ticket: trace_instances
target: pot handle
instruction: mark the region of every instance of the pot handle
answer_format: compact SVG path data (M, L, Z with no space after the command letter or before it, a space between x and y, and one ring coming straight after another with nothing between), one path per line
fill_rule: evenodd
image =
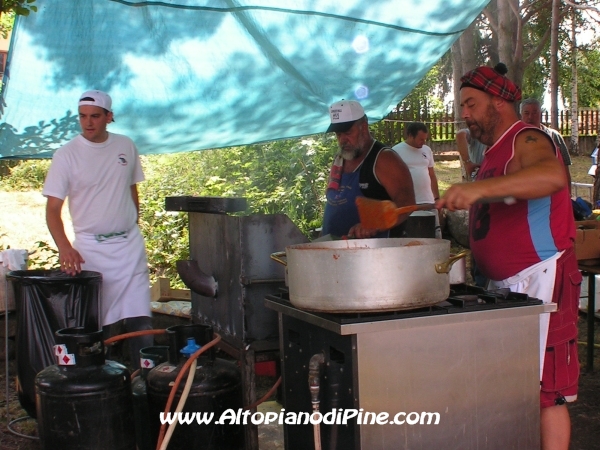
M287 266L287 256L285 250L280 252L271 253L270 258L279 263L285 266Z
M464 258L470 254L470 250L465 250L455 255L450 257L449 257L448 261L441 263L435 265L436 272L441 274L444 273L448 274L450 271L453 264L460 259Z

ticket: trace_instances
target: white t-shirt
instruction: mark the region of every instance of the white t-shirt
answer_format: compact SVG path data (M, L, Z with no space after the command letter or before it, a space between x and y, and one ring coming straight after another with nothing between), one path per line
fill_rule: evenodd
M106 234L130 230L137 222L137 212L131 194L131 186L144 180L138 152L132 140L126 136L110 133L108 139L102 143L92 143L80 135L56 151L44 184L43 195L55 197L64 200L68 195L70 212L75 233Z
M431 178L429 174L429 168L434 168L434 161L432 151L428 146L424 145L420 148L416 148L411 146L405 142L401 142L393 147L407 165L410 171L412 178L414 187L416 204L427 203L435 203L434 196L431 186Z

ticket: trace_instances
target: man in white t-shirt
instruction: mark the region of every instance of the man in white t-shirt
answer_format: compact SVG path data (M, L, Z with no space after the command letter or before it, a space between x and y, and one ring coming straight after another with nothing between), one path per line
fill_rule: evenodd
M425 144L428 137L428 130L425 124L420 122L412 122L407 125L405 132L406 136L406 140L392 147L399 155L409 168L413 182L416 204L433 204L439 197L439 191L437 177L434 170L434 163L433 154L431 148ZM436 237L441 238L441 231L439 227L439 219L437 215L437 211L434 211L436 218ZM419 215L414 212L413 215Z
M81 95L78 108L82 133L56 151L44 184L43 195L47 197L46 218L48 227L57 246L62 271L71 275L87 270L100 272L103 279L100 316L105 339L119 333L123 330L127 332L151 329L150 292L147 260L144 242L138 226L139 202L136 184L144 179L137 148L129 137L107 132L107 125L113 121L112 102L110 96L100 90L90 90ZM152 335L129 339L132 365L139 368L139 349L154 344ZM75 234L73 244L67 238L61 213L65 198L69 197L69 209Z

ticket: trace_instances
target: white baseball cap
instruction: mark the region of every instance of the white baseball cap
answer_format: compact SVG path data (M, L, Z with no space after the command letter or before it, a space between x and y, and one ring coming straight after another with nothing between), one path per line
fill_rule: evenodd
M80 97L79 106L86 105L97 106L102 108L112 113L112 101L110 96L104 92L97 90L90 90L83 93Z
M365 115L363 107L357 101L347 100L344 100L333 103L329 109L331 123L326 132L343 132L348 131L357 120L362 119Z

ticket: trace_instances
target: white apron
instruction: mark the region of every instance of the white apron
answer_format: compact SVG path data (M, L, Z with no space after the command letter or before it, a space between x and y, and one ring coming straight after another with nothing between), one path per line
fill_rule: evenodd
M555 286L557 261L564 252L557 253L550 258L527 268L513 276L501 281L489 280L488 289L508 288L513 292L524 293L531 297L541 300L544 304L552 302L554 287ZM548 335L550 316L551 313L542 313L540 316L540 379L541 381L542 375L546 345Z
M80 233L76 234L73 246L81 255L85 261L81 269L100 272L102 276L101 310L102 326L111 324L128 317L151 316L150 307L150 291L148 267L144 241L138 226L136 224L132 229L121 233L113 233L109 235L94 235L86 233Z

